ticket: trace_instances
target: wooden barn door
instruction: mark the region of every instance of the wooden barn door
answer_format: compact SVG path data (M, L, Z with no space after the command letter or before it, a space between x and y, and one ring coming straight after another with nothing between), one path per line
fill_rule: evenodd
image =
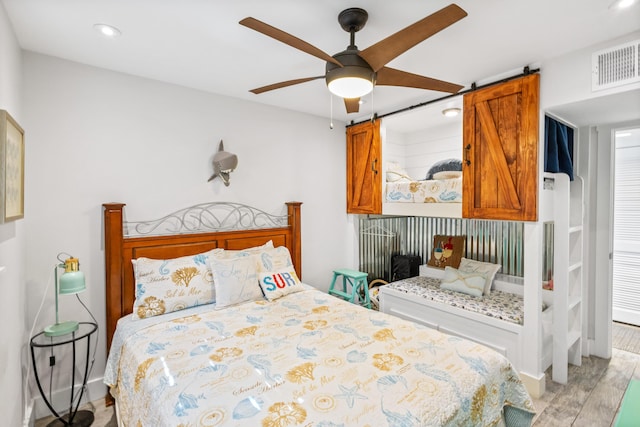
M380 134L380 119L373 122L367 122L347 128L347 213L364 214L380 214L382 210L381 149Z
M539 74L533 74L518 79L472 92L464 96L463 171L463 217L506 220L537 221L537 196L539 113Z

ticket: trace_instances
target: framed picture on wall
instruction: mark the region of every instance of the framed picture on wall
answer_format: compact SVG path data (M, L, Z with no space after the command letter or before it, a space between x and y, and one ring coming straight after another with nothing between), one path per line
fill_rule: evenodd
M0 223L20 219L24 217L24 156L25 152L24 141L24 131L16 121L12 118L8 112L4 110L0 110Z

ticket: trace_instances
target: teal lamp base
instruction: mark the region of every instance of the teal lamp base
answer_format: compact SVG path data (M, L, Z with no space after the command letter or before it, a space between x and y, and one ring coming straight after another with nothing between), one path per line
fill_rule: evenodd
M45 336L52 337L64 335L71 333L78 330L79 324L77 321L67 321L65 322L58 323L45 327L44 332Z

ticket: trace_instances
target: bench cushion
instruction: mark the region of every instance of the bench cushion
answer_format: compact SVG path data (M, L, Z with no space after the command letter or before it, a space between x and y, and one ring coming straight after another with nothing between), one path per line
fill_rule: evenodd
M456 307L517 324L523 324L524 314L524 301L522 296L497 290L492 291L490 295L482 297L476 297L459 292L443 289L439 286L442 280L422 275L390 283L386 286L392 289L422 298Z

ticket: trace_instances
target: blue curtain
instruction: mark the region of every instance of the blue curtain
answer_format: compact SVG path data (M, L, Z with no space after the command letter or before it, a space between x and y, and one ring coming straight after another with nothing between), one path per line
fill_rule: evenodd
M566 173L573 181L573 147L574 129L563 124L545 115L545 151L544 168L545 172L558 173Z

